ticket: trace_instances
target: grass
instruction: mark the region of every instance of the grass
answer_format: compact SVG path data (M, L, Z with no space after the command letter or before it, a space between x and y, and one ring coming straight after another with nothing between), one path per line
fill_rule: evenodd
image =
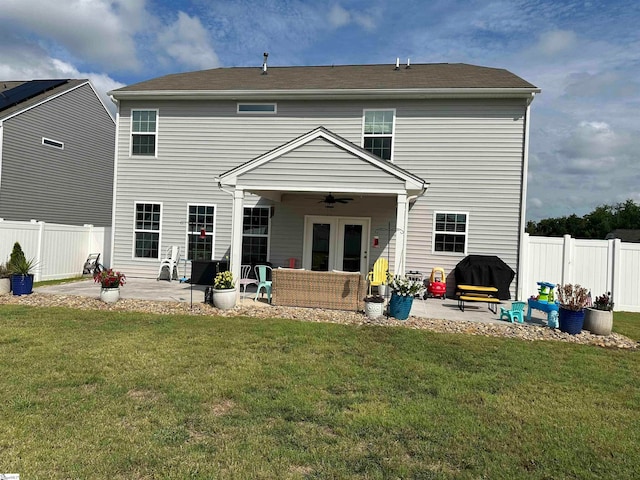
M153 315L1 305L0 316L0 472L19 472L23 478L258 478L351 478L372 479L395 478L638 478L640 470L640 352L611 350L556 342L532 342L461 335L448 335L398 328L357 327L278 320ZM639 314L616 316L616 328L638 336Z

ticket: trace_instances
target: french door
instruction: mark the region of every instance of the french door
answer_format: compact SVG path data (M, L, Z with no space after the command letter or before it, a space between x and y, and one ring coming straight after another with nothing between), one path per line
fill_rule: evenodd
M364 273L368 272L368 251L370 222L370 218L358 217L305 216L305 224L303 261L303 268L311 270L322 271L338 270Z

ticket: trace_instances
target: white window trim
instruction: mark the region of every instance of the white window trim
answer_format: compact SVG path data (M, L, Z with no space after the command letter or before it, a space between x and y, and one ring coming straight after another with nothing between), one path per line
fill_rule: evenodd
M267 237L267 256L266 261L268 262L270 261L271 241L272 214L272 206L268 206L260 205L249 206L245 205L243 208L243 220L244 218L244 208L249 208L253 209L258 208L267 209L269 210L268 223L268 231L267 235L259 234L246 234L242 231L242 238L247 237L261 237L259 238Z
M391 136L391 156L389 160L392 164L394 162L396 123L396 108L368 108L363 110L362 116L361 139L361 146L364 150L365 140L365 120L366 112L373 111L389 111L393 112L392 135L382 134L366 134L367 137L387 137Z
M163 254L162 238L163 220L163 203L156 201L142 201L135 201L133 211L133 221L132 228L133 232L132 239L132 247L131 258L136 261L151 262L157 263L161 258ZM158 257L156 258L136 257L136 251L135 236L137 232L149 232L156 233L156 230L142 230L136 228L136 221L137 205L140 204L156 204L160 205L160 223L158 232Z
M254 102L248 103L250 102L237 102L237 114L244 115L273 115L277 114L277 103ZM246 106L255 105L272 105L275 109L272 111L241 111L240 108L241 105L248 105Z
M439 210L433 212L432 235L432 254L436 255L451 256L466 256L468 251L469 230L470 222L470 216L469 212L459 211L451 211ZM436 231L436 219L438 214L445 214L466 215L466 229L465 233L453 232L444 232ZM444 234L465 235L464 252L456 252L436 251L435 248L436 241L435 240L436 234L440 233Z
M158 142L159 120L159 109L155 108L133 108L130 112L130 124L129 147L129 157L138 158L158 158ZM133 113L141 111L156 111L156 127L155 132L133 132ZM154 155L133 155L133 134L145 135L143 134L153 134L155 139L154 142Z
M64 150L64 143L56 140L51 139L46 137L42 137L42 145L48 146L54 148L62 150Z
M214 207L213 222L213 230L211 233L205 232L206 236L212 236L212 248L210 261L215 258L215 246L217 223L217 219L218 209L217 204L205 203L188 203L186 211L186 221L185 219L186 227L185 236L184 255L181 257L190 262L192 261L188 258L189 234L190 236L189 225L189 210L191 206L196 207L200 206L207 207Z

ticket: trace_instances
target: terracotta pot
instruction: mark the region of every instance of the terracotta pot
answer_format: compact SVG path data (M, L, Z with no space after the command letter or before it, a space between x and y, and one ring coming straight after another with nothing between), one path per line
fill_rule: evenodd
M216 308L224 310L232 309L236 303L236 289L212 289L213 304Z
M587 308L585 312L584 324L584 328L594 334L606 336L611 334L613 319L613 312L611 311L599 310L591 308Z

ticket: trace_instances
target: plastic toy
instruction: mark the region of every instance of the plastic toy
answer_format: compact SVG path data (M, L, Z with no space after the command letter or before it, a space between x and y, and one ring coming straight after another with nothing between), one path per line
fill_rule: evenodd
M427 289L427 295L433 297L439 297L445 300L446 296L446 277L444 269L440 267L434 267L431 273L429 283Z

